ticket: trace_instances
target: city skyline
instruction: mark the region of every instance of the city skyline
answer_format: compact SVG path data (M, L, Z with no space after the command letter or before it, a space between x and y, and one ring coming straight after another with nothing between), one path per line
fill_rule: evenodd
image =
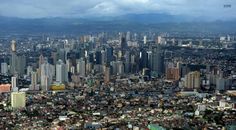
M236 29L235 0L229 0L1 0L0 9L0 130L40 129L77 130L199 130L236 130Z

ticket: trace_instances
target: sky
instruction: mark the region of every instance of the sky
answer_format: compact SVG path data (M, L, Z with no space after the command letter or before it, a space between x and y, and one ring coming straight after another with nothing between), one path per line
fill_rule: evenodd
M87 17L116 16L128 14L149 14L162 13L174 15L179 15L197 17L201 17L218 20L219 19L236 19L236 0L0 0L0 16L14 17L27 18L33 18L56 17L64 17L68 18L81 17ZM224 5L231 5L231 7L225 8Z

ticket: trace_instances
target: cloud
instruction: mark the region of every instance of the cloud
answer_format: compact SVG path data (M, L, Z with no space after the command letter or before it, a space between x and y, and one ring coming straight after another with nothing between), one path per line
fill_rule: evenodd
M30 18L53 17L81 17L104 16L113 16L134 13L138 14L141 13L165 13L175 15L183 15L200 17L206 17L214 19L221 19L223 18L228 19L232 19L236 18L236 14L233 12L236 12L236 0L1 0L0 9L0 15L5 16L17 17ZM224 8L224 4L231 4L231 8Z

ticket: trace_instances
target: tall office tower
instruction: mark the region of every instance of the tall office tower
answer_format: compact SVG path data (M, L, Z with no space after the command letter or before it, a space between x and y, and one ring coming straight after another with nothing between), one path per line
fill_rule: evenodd
M112 70L112 74L115 75L123 75L124 73L124 65L122 61L112 61L111 64Z
M24 75L25 74L26 64L26 57L23 55L19 55L21 56L17 56L16 65L16 70L19 75Z
M152 73L156 76L161 76L164 72L164 58L163 53L160 46L155 46L154 48L153 46L152 52L152 56L151 69Z
M150 71L152 64L151 66L152 62L152 51L147 51L148 63L148 67L146 68L149 68L149 72Z
M113 57L113 47L110 47L106 48L107 59L106 57L107 60L107 63L111 63L109 62L113 61L114 57L113 59L114 55Z
M68 82L68 71L66 65L64 64L62 60L58 60L57 64L56 65L56 81L60 83L64 83Z
M145 35L143 40L144 44L147 44L147 36Z
M124 56L124 60L125 58L124 63L124 67L125 71L124 69L125 73L130 73L131 66L130 62L131 60L131 56L129 51L127 51Z
M57 61L57 56L58 58L57 53L58 52L53 52L52 51L51 56L53 63L53 65L55 65Z
M45 61L43 60L45 60L44 56L41 54L39 57L39 63L38 61L39 68Z
M227 41L230 42L231 40L231 39L230 35L227 35Z
M111 76L110 71L110 67L106 66L105 65L104 78L104 83L107 84L110 82L110 74Z
M88 54L88 63L94 64L95 63L94 58L94 53L92 52Z
M112 61L111 63L112 75L117 75L117 70L118 72L117 67L117 62L116 61Z
M106 63L107 59L106 58L106 53L103 49L101 52L101 63L102 65Z
M33 70L32 66L27 66L27 76L30 76L32 71L33 71Z
M44 62L45 59L43 55L41 54L40 54L38 62L38 69L37 74L38 72L38 78L37 76L39 82L40 80L41 82L41 65L44 64L45 60Z
M54 67L46 61L48 60L46 58L45 61L41 66L40 68L41 70L41 83L40 81L41 85L41 90L46 91L48 91L50 86L52 83L52 81L54 73Z
M120 43L122 51L127 49L128 46L126 41L125 37L122 36L120 40Z
M190 89L196 89L200 88L200 72L196 71L195 71L188 73L185 77L185 88Z
M128 31L126 34L126 39L127 41L131 41L131 33Z
M16 66L17 68L17 62L16 47L16 41L12 40L11 43L11 51L10 66L10 73L14 75L15 74L17 73Z
M12 52L16 52L16 42L17 41L13 40L11 42L11 50Z
M216 90L220 90L218 91L222 90L225 90L226 88L226 79L225 78L217 77L216 80Z
M86 77L86 63L84 59L82 58L78 61L77 66L77 72L80 76L85 77Z
M162 44L162 38L163 37L159 36L157 38L157 44Z
M35 72L31 72L31 81L30 90L37 90L37 79L38 81L37 77L37 73Z
M137 33L134 33L134 34L133 38L134 36L134 41L137 41L138 40L138 36Z
M95 61L96 59L95 64L102 64L102 55L101 51L96 51L95 56Z
M70 72L72 65L72 63L70 59L67 59L66 62L66 66L67 72Z
M20 108L24 108L26 105L26 96L25 92L12 92L11 95L11 107L15 109Z
M12 91L15 91L13 92L18 91L17 82L17 77L13 76L12 78L11 76L11 83Z
M117 74L119 75L123 75L124 73L124 65L122 61L117 61Z
M142 49L140 53L140 70L142 70L144 68L148 68L148 54L146 50Z
M131 53L130 59L131 67L131 73L137 73L139 70L139 63L140 57L138 55Z
M57 54L58 52L58 59L61 59L64 63L66 59L66 51L63 49L58 49Z
M7 63L1 63L1 73L3 74L7 74L8 72L8 67Z

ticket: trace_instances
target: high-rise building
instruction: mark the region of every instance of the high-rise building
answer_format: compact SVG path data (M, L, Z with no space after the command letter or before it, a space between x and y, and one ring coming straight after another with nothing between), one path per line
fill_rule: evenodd
M1 63L1 73L3 74L7 74L8 72L8 67L7 63Z
M125 73L129 73L131 69L131 63L130 65L131 60L131 56L129 51L126 51L125 55L124 56L125 60L124 58L124 69Z
M157 38L157 44L162 44L162 38L163 37L159 36Z
M176 81L180 79L179 69L177 68L167 68L166 73L166 78L167 80Z
M107 63L111 63L109 62L113 61L113 48L112 47L108 47L107 49L106 47L106 53L107 55L106 60L107 58Z
M217 77L216 80L216 90L220 90L218 91L223 90L227 89L226 88L226 84L225 81L226 83L226 79L219 77Z
M122 36L120 40L121 49L123 50L127 50L125 49L129 46L127 46L126 38Z
M13 40L11 42L11 50L12 52L16 52L16 42L17 41Z
M60 83L64 83L68 82L68 71L66 66L63 62L62 60L59 60L56 65L56 81Z
M27 76L30 76L32 71L33 71L33 70L32 66L27 66Z
M192 71L194 72L191 72L186 75L185 76L185 88L190 89L196 89L200 88L200 72L196 71Z
M131 33L128 31L126 34L126 40L129 41L131 40Z
M95 61L96 59L95 63L98 64L102 64L102 55L101 51L96 51L95 56Z
M31 81L30 90L37 90L37 82L38 84L37 77L37 73L35 72L31 72Z
M26 57L23 55L19 55L18 57L17 55L16 66L16 70L17 74L22 75L26 74L25 73L26 63Z
M16 47L16 41L12 40L11 43L11 51L10 66L10 73L12 74L16 74L17 72L16 68L17 66L17 62Z
M105 66L107 67L105 67L104 76L104 83L107 84L110 82L110 67Z
M64 63L66 59L66 54L67 56L65 49L58 49L58 53L57 51L58 55L58 59L61 59Z
M144 68L148 68L148 54L146 50L142 49L140 53L140 70L142 70Z
M77 65L77 72L80 76L85 77L86 75L86 64L85 60L81 58L78 62Z
M11 76L11 83L12 91L15 91L13 92L18 91L17 82L17 77L13 76L12 78Z
M123 75L124 73L124 65L122 61L114 61L116 62L112 62L112 64L113 74L118 75Z
M15 109L20 108L22 108L26 106L26 96L25 92L12 92L11 95L11 107Z
M152 59L151 62L151 70L154 75L161 76L164 72L164 58L163 53L160 46L155 46L154 48L153 46L151 58Z
M147 36L145 35L143 40L144 44L147 44Z
M44 62L41 66L41 83L40 81L41 85L41 90L46 91L48 91L50 86L52 83L53 76L55 72L54 71L55 68L45 60L45 64Z
M106 60L107 56L106 58L106 53L103 49L101 52L101 64L105 64L107 59Z

